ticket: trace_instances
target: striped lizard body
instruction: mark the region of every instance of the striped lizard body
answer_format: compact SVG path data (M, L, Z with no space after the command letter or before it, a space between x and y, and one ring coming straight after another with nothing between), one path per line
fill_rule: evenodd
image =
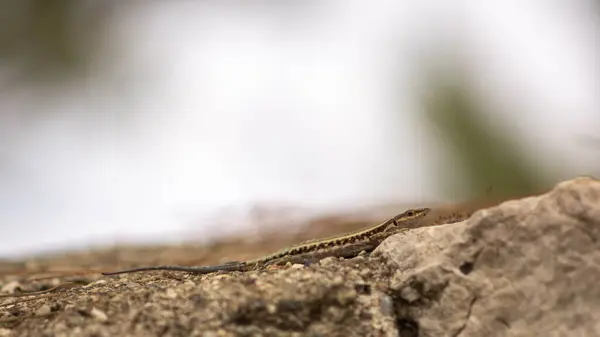
M112 272L101 273L105 275L114 275L137 272L163 270L189 272L200 274L206 274L221 271L248 271L271 265L281 265L290 262L296 263L313 261L330 256L350 258L356 256L362 251L372 251L387 237L405 230L417 223L430 212L430 208L414 208L397 215L377 225L361 230L342 235L324 239L312 240L288 247L269 255L257 259L241 262L232 262L220 265L212 266L153 266L136 268Z

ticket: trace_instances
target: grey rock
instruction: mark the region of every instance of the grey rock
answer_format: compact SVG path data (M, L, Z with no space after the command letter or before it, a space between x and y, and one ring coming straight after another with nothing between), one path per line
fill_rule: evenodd
M419 328L419 336L600 336L600 218L600 181L588 178L579 178L557 185L549 194L506 202L496 207L479 211L466 221L453 224L418 229L389 238L373 254L387 257L395 270L390 286L395 302L396 314L416 322Z

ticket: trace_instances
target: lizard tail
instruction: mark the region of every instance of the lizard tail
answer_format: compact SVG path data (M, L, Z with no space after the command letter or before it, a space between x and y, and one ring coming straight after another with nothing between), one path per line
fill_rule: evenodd
M171 266L167 265L165 266L156 266L142 267L123 270L111 272L102 272L102 275L109 276L122 274L129 273L141 272L146 271L174 271L189 272L199 274L205 274L212 273L220 271L242 271L246 269L246 263L235 263L231 262L222 265L212 266Z

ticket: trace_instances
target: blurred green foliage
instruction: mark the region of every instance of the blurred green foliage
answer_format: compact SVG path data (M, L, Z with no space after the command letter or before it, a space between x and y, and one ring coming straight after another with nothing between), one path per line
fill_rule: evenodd
M449 164L439 168L440 184L443 192L449 196L471 199L480 198L489 192L495 198L501 198L527 195L539 192L544 187L549 186L548 173L536 166L534 162L521 148L518 134L512 130L508 130L498 123L490 124L484 114L466 80L466 73L461 73L462 70L449 72L439 71L428 77L425 101L426 115L432 127L443 140L443 144L447 146L444 151Z
M58 80L63 80L83 74L95 55L93 46L98 42L104 26L115 2L111 0L86 0L8 0L0 2L0 65L3 69L3 77L9 77L9 85L14 85L22 82L41 81L49 81L53 83Z

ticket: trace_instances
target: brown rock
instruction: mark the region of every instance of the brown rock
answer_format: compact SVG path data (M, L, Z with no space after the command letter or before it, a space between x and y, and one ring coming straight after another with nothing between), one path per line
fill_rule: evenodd
M14 293L16 289L18 289L22 287L21 283L17 281L12 281L3 285L0 289L0 293Z
M100 322L106 322L108 319L106 313L101 310L97 308L92 308L91 312L90 310L90 315Z
M197 275L163 272L132 274L106 278L83 287L78 287L33 298L0 298L0 328L16 336L369 336L600 336L600 243L600 182L589 178L581 178L560 184L546 195L506 202L496 207L477 211L470 220L445 225L414 229L386 240L373 254L348 260L331 258L307 266L269 269L240 273ZM42 317L31 316L43 305L48 305L52 312Z
M47 315L50 314L51 310L51 307L47 304L43 304L41 307L36 310L36 315L41 316Z

